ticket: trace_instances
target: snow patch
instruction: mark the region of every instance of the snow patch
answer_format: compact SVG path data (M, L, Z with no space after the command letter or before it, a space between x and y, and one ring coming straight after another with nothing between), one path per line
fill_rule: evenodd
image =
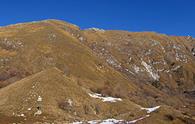
M100 99L104 102L113 102L122 101L122 99L121 98L107 97L103 97L102 94L94 93L89 93L89 96L94 97L92 98Z
M143 107L140 109L145 110L146 110L148 114L149 113L153 112L160 108L160 106L155 106L157 107L147 108L143 108Z
M100 120L95 120L87 121L88 124L113 124L122 123L120 124L124 123L129 124L133 124L148 117L150 117L150 115L146 115L146 116L130 121L121 120L113 119L114 118L110 119ZM87 122L82 121L78 122L80 121L76 122L71 123L73 124L84 124Z
M115 124L123 121L124 120L111 119L108 119L104 120L95 120L87 121L88 124ZM71 124L82 124L86 123L81 121L79 122L74 122Z
M128 124L133 124L148 117L150 117L150 115L146 115L146 116L133 120L128 122Z
M105 119L107 120L103 120L100 124L114 124L124 121L122 120L110 119ZM93 123L92 122L92 124L93 124Z
M84 122L74 122L71 124L82 124Z

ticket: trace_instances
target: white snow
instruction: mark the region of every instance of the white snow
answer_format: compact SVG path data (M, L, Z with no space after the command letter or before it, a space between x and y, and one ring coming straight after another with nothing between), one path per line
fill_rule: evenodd
M96 124L101 122L101 120L92 120L87 122L90 124Z
M143 107L140 109L145 110L146 110L148 114L149 113L153 112L160 108L160 106L155 106L157 107L147 108L143 108Z
M146 115L146 116L133 120L128 122L128 124L133 124L148 117L150 117L150 115Z
M150 115L147 115L145 116L131 121L119 120L111 118L113 119L98 120L95 120L87 121L88 124L111 124L122 123L133 124L148 117L150 117ZM71 124L83 124L86 122L82 121L84 122L81 121L79 122L74 122Z
M124 120L111 119L105 119L107 120L103 120L100 124L115 124L123 121Z
M94 93L89 93L89 96L94 97L92 98L100 99L104 102L113 102L122 101L122 99L121 98L107 97L103 97L102 94Z
M146 68L146 70L151 76L154 80L159 80L160 77L157 72L156 74L150 65L149 65L144 61L143 60L141 64Z
M88 124L115 124L123 121L124 120L111 119L108 119L104 120L95 120L87 121ZM74 122L71 124L83 124L85 123L81 121L79 122Z
M71 124L82 124L84 122L74 122Z

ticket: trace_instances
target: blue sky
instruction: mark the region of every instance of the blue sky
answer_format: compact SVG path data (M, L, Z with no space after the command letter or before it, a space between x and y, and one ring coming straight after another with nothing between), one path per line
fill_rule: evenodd
M190 35L195 37L195 0L0 0L0 26L24 22L34 21L46 19L58 19L73 23L81 27L82 29L92 27L96 27L106 29L124 30L133 31L153 31L166 34L173 35Z

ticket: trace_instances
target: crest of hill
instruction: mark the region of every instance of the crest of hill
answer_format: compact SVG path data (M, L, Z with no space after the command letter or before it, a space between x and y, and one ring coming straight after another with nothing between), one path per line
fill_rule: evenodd
M75 25L76 24L71 24L71 23L60 20L54 19L46 19L48 20L34 21L30 22L26 22L14 24L12 24L0 27L1 28L12 28L10 27L15 28L21 26L26 26L34 24L37 24L50 23L60 24L65 26L70 27L77 29L79 29L79 26Z

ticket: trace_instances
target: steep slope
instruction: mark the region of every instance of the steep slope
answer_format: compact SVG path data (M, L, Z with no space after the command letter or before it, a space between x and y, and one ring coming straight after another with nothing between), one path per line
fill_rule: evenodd
M137 121L142 124L143 119L145 123L146 119L148 123L158 122L163 124L171 121L162 117L170 115L173 119L174 118L173 122L184 123L185 117L180 112L173 109L170 111L167 107L161 106L161 109L156 113L155 111L160 107L154 108L144 108L126 99L110 97L99 96L94 94L90 90L80 86L72 79L65 76L63 72L56 68L51 68L33 75L23 79L0 90L0 123L42 123L46 122L51 123L70 123L78 121L89 120L101 120L109 118L117 118L124 121L130 122ZM174 113L174 116L172 117L171 113ZM152 120L149 118L153 118Z
M79 81L81 85L85 82L84 86L88 87L92 87L97 89L102 88L109 84L114 88L116 88L115 93L112 95L123 95L125 91L126 94L137 90L136 85L130 83L124 76L108 66L96 57L89 48L83 45L75 38L65 31L58 29L58 27L53 25L52 21L41 21L43 22L24 24L26 25L16 25L9 27L1 28L2 32L9 29L10 33L1 34L1 38L2 48L17 53L13 56L6 56L1 58L1 73L2 77L0 79L5 84L13 82L29 75L34 74L49 67L56 67L65 72L67 75L75 77L75 80ZM15 44L21 44L20 47L15 47ZM19 31L15 32L12 28ZM119 87L123 86L123 88ZM122 93L118 93L121 91Z
M195 60L193 52L195 45L195 40L191 37L176 37L164 35L159 34L150 32L137 33L133 33L122 31L106 31L95 29L92 29L83 31L83 36L85 40L81 41L88 46L101 58L111 66L120 72L128 76L130 80L134 80L134 82L137 82L137 86L144 87L146 94L150 94L154 98L156 102L163 103L179 108L183 108L183 106L190 106L188 112L195 114L192 110L194 110L194 106L192 105L194 102L195 78ZM168 99L163 98L154 92L151 92L151 88L150 86L154 87L155 89L164 93L168 95ZM146 84L150 85L149 87L144 85ZM177 93L177 98L174 97ZM190 101L188 103L185 101Z
M192 37L180 37L170 36L149 32L134 33L123 31L107 31L100 29L94 28L82 30L77 26L69 23L57 20L44 20L44 21L20 24L12 25L0 28L0 87L2 88L0 91L2 99L1 102L4 102L5 96L12 94L8 87L17 87L21 84L29 88L38 77L45 83L39 83L42 85L48 82L55 83L57 89L63 88L69 79L74 89L81 89L77 92L84 95L83 97L87 102L80 101L82 105L86 103L95 104L86 92L91 92L98 93L95 97L100 97L98 94L102 94L102 96L110 96L127 100L124 104L112 108L118 112L108 115L108 109L106 108L103 114L94 117L94 114L80 117L69 115L55 108L54 101L51 101L52 110L57 110L52 114L48 111L45 112L53 117L58 117L59 114L64 116L64 120L72 121L76 119L92 120L97 118L104 119L109 118L112 116L121 119L130 120L138 118L137 114L133 117L126 115L120 117L121 112L127 113L137 106L141 105L147 107L151 107L161 105L161 109L157 112L153 113L146 121L141 120L137 123L187 123L187 121L193 122L195 105L194 93L195 91L195 63L194 59L195 41ZM6 103L9 105L1 107L2 118L12 120L10 113L21 107ZM16 103L21 105L22 100L18 97L23 97L22 91L17 97L12 99L16 100ZM63 84L57 85L59 83L53 75L62 80ZM64 97L75 97L73 96L66 96L69 92L59 91L65 94ZM62 79L63 75L59 74L60 71L66 75L65 79ZM28 76L37 77L31 80ZM56 67L60 70L50 69L53 67ZM138 114L143 115L143 113L136 110ZM40 89L41 92L47 93L47 91ZM53 87L51 83L47 88ZM82 113L84 109L78 109ZM20 91L25 90L20 87ZM51 99L47 97L47 102ZM33 115L34 111L28 115ZM177 113L174 117L172 113ZM30 105L35 104L31 101ZM42 78L36 75L42 75ZM59 96L53 96L57 99ZM60 102L63 99L59 97ZM128 106L134 106L132 109ZM51 94L55 94L52 90ZM28 118L32 120L36 118ZM46 76L49 79L46 81ZM14 118L14 121L19 118ZM25 84L18 82L25 82ZM29 105L25 103L26 107ZM55 75L61 75L59 77Z
M164 35L153 33L133 33L118 31L103 31L105 32L100 31L92 32L89 30L84 31L84 36L87 37L86 43L100 56L106 59L110 64L112 66L118 70L126 74L130 77L135 76L136 78L140 77L142 80L150 82L157 88L164 90L163 88L167 87L175 91L177 89L183 91L187 89L192 88L194 84L193 80L194 68L195 62L194 64L194 59L192 51L194 47L194 39L187 37L172 37ZM181 76L178 80L176 73L180 70L185 72L181 72ZM167 79L169 73L174 77ZM184 73L191 73L188 75L184 76ZM170 82L172 83L165 83Z
M133 103L125 99L121 100L111 103L112 100L106 100L109 102L103 102L90 96L89 94L92 93L90 90L79 86L76 82L69 78L64 75L62 71L61 71L56 68L51 68L36 74L23 79L19 81L0 90L0 113L1 115L0 120L3 121L5 116L8 118L16 118L16 120L9 122L16 123L17 119L22 122L27 122L31 121L34 122L38 121L43 122L51 122L55 121L66 122L70 122L75 120L79 120L88 119L86 120L114 117L120 116L122 119L125 114L132 112L134 112L135 116L137 112L141 111L140 106ZM128 118L130 119L134 117Z

